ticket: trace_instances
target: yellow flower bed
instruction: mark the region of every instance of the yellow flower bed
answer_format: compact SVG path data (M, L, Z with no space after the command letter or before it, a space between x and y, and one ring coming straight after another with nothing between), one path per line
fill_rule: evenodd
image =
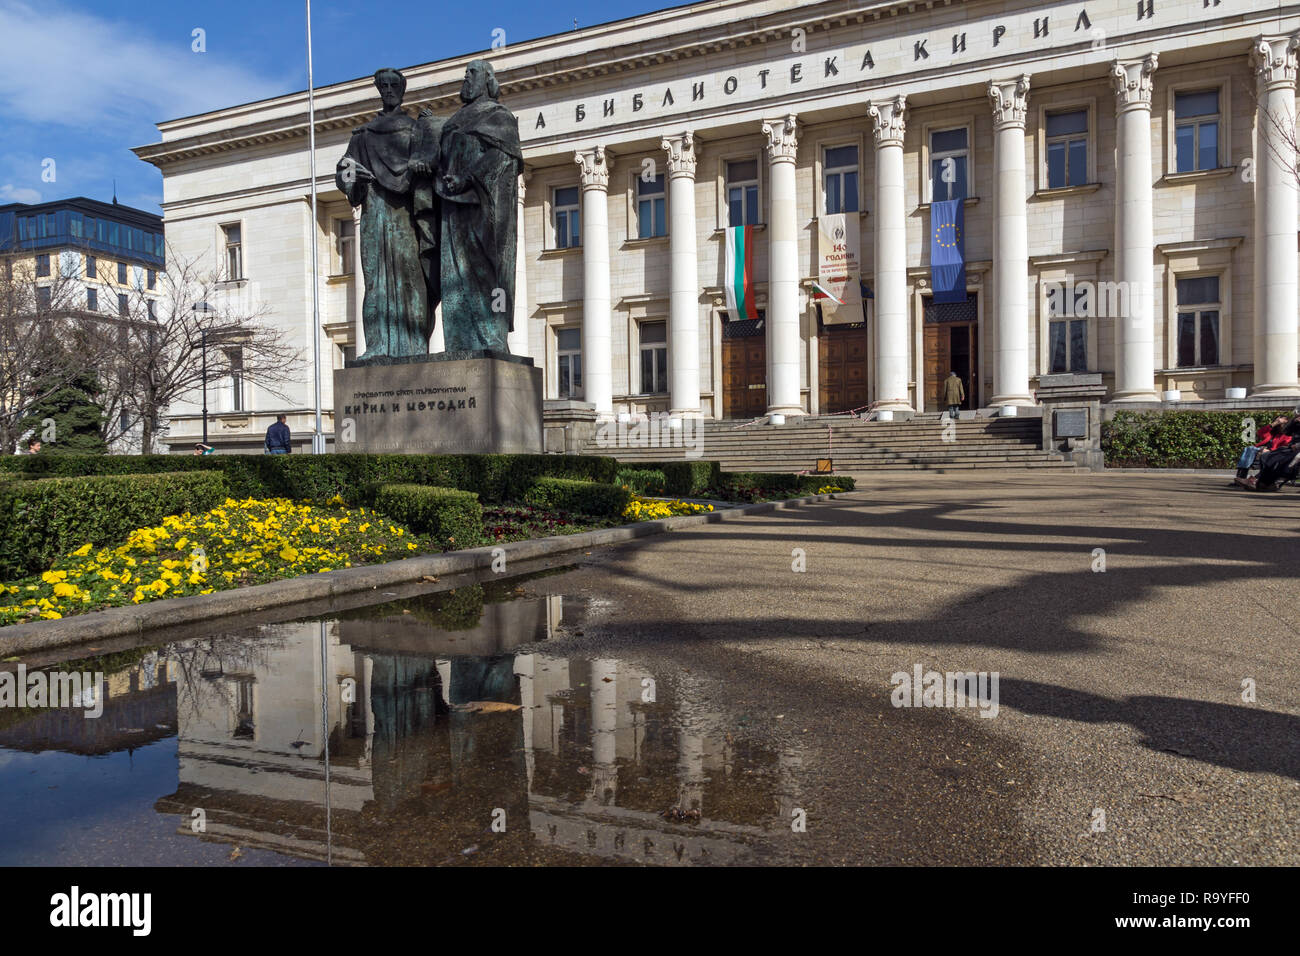
M347 510L336 497L322 507L283 499L227 499L222 506L202 514L169 516L157 527L136 529L122 546L96 550L88 543L55 563L52 569L34 577L0 585L0 626L33 619L57 619L69 614L184 595L205 594L224 589L399 558L420 549L410 532L368 509Z
M690 503L678 500L668 501L643 499L639 496L634 496L623 512L623 519L630 522L653 520L682 515L687 515L714 511L713 506Z

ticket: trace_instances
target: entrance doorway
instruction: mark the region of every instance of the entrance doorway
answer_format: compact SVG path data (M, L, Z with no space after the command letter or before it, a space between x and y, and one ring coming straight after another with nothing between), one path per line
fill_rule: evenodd
M766 381L767 369L765 314L760 310L758 319L729 321L722 312L722 341L723 413L725 418L750 419L764 415L768 406Z
M943 403L943 383L951 371L955 371L963 383L966 398L961 407L966 410L980 407L978 372L978 314L976 293L968 293L966 302L937 304L927 297L924 302L925 412L942 412L947 408Z
M865 322L840 325L822 326L819 336L819 414L831 414L863 407L869 404L867 384L867 358L868 334Z

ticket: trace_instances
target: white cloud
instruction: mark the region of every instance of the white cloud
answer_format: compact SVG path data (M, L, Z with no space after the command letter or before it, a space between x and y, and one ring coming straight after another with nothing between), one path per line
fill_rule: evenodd
M143 32L138 24L42 3L39 8L23 0L0 0L0 114L22 121L78 127L138 127L141 121L152 123L271 96L294 87L292 77L272 78L259 75L220 52L193 53L190 34L179 34L169 41Z
M16 187L9 183L0 184L0 205L14 202L23 203L39 203L42 197L40 191L24 187Z

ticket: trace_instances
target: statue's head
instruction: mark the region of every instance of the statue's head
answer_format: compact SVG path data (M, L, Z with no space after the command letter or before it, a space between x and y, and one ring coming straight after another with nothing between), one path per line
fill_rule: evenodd
M374 83L380 94L381 100L385 109L390 111L397 108L402 103L406 87L406 79L397 69L385 68L377 71L374 75Z
M489 62L485 60L478 59L470 62L467 66L460 96L463 103L471 103L485 95L494 100L498 100L500 93L500 88L493 68Z

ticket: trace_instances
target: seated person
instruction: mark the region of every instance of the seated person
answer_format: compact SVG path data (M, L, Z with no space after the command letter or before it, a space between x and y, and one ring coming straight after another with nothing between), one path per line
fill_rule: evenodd
M1295 480L1300 469L1300 444L1294 440L1300 435L1300 415L1296 415L1282 428L1276 431L1270 442L1276 446L1271 449L1263 449L1259 458L1261 465L1260 473L1256 478L1235 479L1239 484L1252 490L1267 491L1278 491L1286 481Z
M1257 442L1245 448L1239 460L1235 483L1242 484L1251 468L1262 453L1276 450L1284 444L1289 444L1292 439L1283 432L1289 420L1284 416L1278 416L1275 420L1260 430Z

